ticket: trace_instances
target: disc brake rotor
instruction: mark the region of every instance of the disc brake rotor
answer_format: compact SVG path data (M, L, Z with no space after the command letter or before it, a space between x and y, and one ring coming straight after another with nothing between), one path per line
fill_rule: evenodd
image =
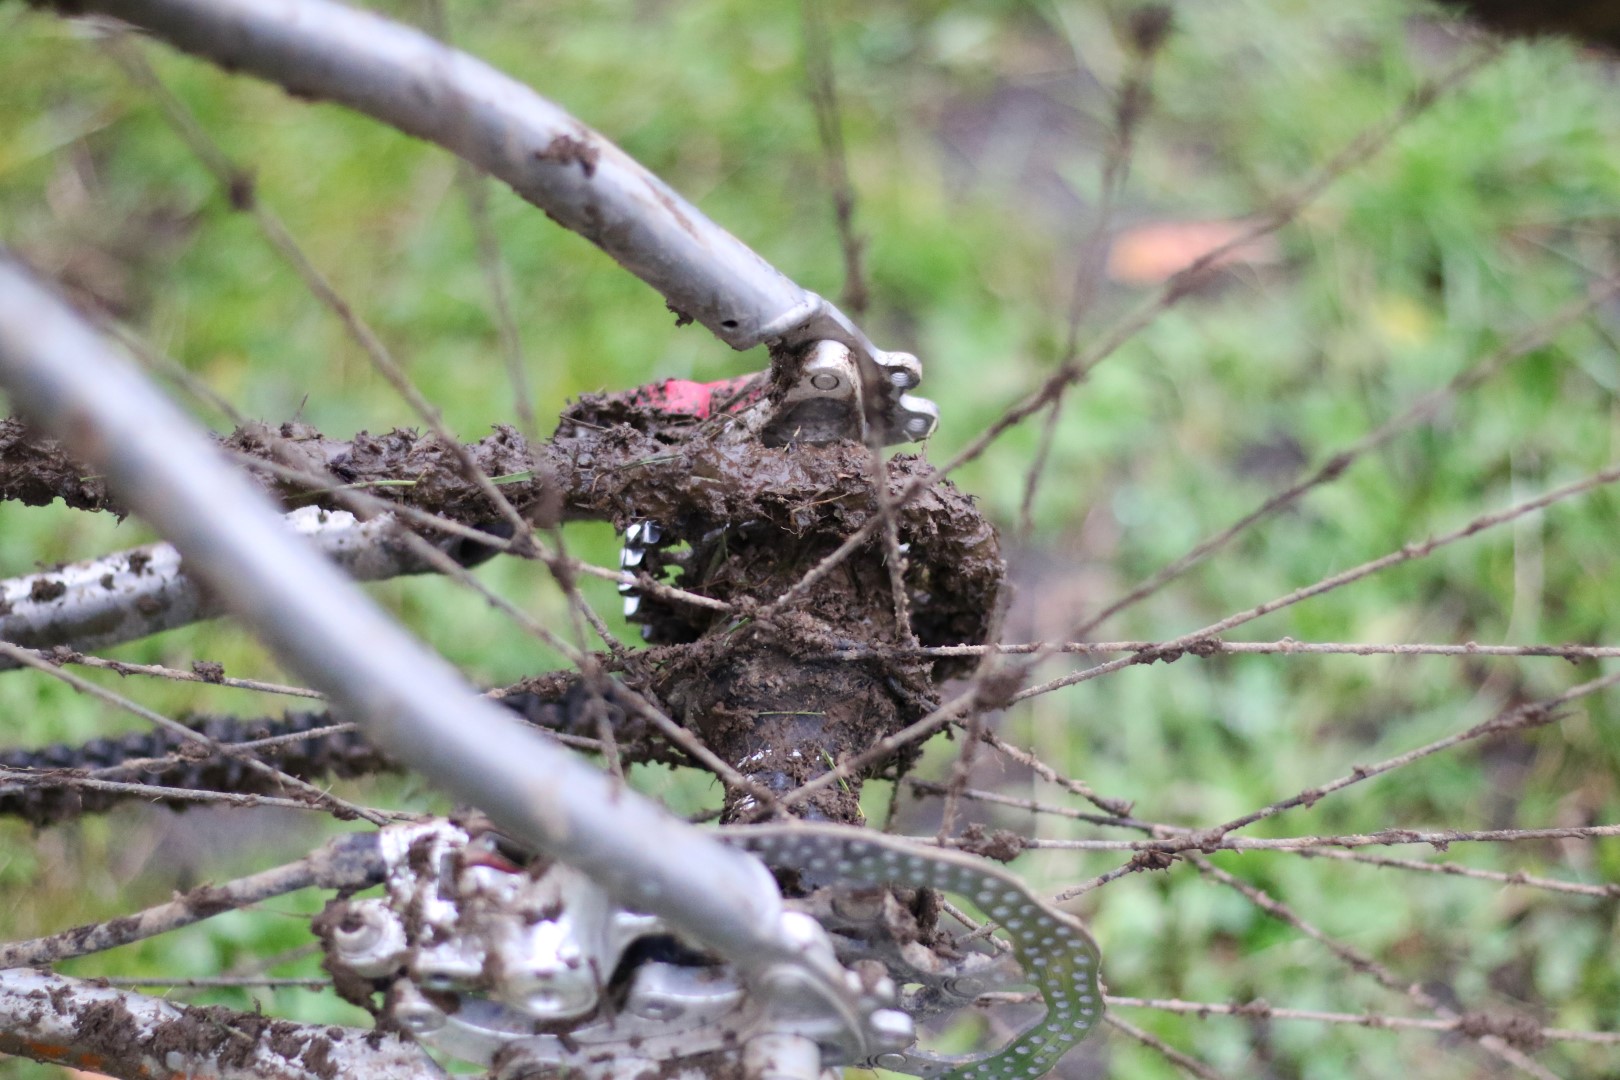
M1029 982L1039 989L1046 1013L1000 1049L965 1055L941 1055L913 1049L882 1054L867 1064L917 1076L955 1080L1028 1080L1048 1073L1062 1055L1090 1032L1103 1014L1098 946L1079 920L1040 901L1012 874L970 855L916 844L875 832L838 826L797 823L788 825L759 825L723 831L724 839L758 856L767 865L792 868L813 876L819 884L865 886L895 885L933 889L965 898L1007 932Z

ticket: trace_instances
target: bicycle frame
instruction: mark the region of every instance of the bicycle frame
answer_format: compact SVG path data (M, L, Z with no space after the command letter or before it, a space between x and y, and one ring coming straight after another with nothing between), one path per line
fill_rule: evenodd
M698 322L735 350L763 345L791 354L826 339L848 347L857 361L869 413L883 417L886 441L924 438L933 431L938 414L931 402L905 394L922 379L916 358L878 349L838 307L799 286L608 140L523 84L422 33L378 16L324 0L93 0L72 10L96 12L131 23L224 68L256 74L301 97L334 101L442 147L503 182L559 223L590 240L663 296L676 317Z
M220 457L199 429L62 303L0 253L0 381L19 410L106 476L109 487L171 542L193 578L378 744L459 799L482 809L516 838L585 872L624 908L653 913L736 966L771 1011L853 1027L861 1045L887 1022L892 1045L893 1023L851 998L847 975L818 938L819 928L785 916L777 886L758 861L696 829L512 720L387 618L353 583L288 528L276 510ZM886 440L927 435L935 424L932 404L903 393L921 379L915 358L880 351L833 305L796 285L615 147L527 88L413 30L321 0L141 0L92 5L223 65L271 77L302 96L331 98L441 145L506 182L557 220L582 233L663 294L678 315L698 320L734 349L768 344L791 381L800 353L819 340L848 348L859 371L859 400ZM815 1076L820 1058L799 1035L770 1042L784 1076Z

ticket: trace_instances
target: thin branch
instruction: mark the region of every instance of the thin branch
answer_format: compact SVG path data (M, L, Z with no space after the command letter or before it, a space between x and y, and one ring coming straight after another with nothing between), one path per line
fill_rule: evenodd
M1201 1080L1222 1080L1221 1075L1202 1062L1168 1044L1156 1036L1110 1013L1105 1013L1103 1017L1104 1022L1128 1037L1157 1052L1182 1071Z
M864 240L856 233L853 223L857 197L849 173L841 109L822 5L816 0L801 0L807 91L813 110L833 202L835 223L844 262L845 278L841 301L855 319L863 318L871 300L863 265Z
M1147 652L1102 664L1021 690L1011 697L1016 702L1105 675L1130 665L1158 660L1171 661L1186 652L1197 652L1207 640L1237 626L1342 587L1389 568L1426 557L1438 549L1619 480L1620 466L1610 466L1581 480L1550 491L1500 511L1480 515L1458 529L1424 541L1408 543L1400 549L1211 624L1167 642L1162 652Z
M1186 651L1185 655L1200 658L1228 655L1299 655L1406 656L1423 655L1469 657L1543 657L1563 659L1569 662L1620 657L1620 646L1567 644L1493 645L1468 642L1461 644L1433 643L1355 643L1303 642L1287 637L1273 641L1230 641L1217 637L1201 639L1198 649ZM1035 653L1092 655L1127 653L1162 654L1170 644L1166 641L1045 642L921 647L893 646L849 646L823 654L833 658L853 661L875 658L927 657L968 657L989 654L1022 655Z
M1090 231L1079 247L1079 256L1067 314L1065 340L1058 365L1071 363L1079 354L1081 325L1096 296L1105 260L1105 249L1120 196L1128 177L1136 143L1136 134L1152 103L1152 75L1155 60L1170 31L1171 8L1148 5L1133 11L1128 28L1128 66L1115 96L1112 123L1112 136L1101 166L1100 198ZM1033 511L1040 481L1048 463L1067 396L1065 387L1051 402L1032 462L1026 473L1018 520L1019 536L1027 536L1033 528Z
M1465 1018L1479 1014L1460 1014L1437 999L1419 983L1404 980L1371 956L1334 939L1261 890L1217 867L1201 856L1195 855L1189 859L1202 875L1235 890L1267 914L1288 924L1324 946L1351 970L1367 975L1387 989L1404 995L1420 1006L1443 1019L1461 1021L1456 1030L1473 1039L1488 1053L1539 1080L1559 1080L1556 1076L1520 1049L1520 1045L1537 1045L1533 1037L1520 1040L1518 1029L1508 1026L1498 1029L1467 1023Z
M1027 838L1020 841L1025 848L1076 851L1133 851L1161 854L1171 857L1191 850L1209 853L1221 851L1292 851L1308 849L1352 849L1377 846L1426 845L1441 851L1456 843L1492 843L1571 839L1576 840L1595 840L1620 837L1620 824L1584 826L1560 826L1520 829L1468 830L1425 830L1390 828L1371 833L1268 838L1226 836L1219 839L1199 839L1193 830L1176 829L1177 838L1138 840ZM1068 891L1053 897L1054 904L1072 897ZM932 838L912 837L920 842Z
M375 833L350 833L333 839L303 859L217 886L202 884L169 902L106 922L81 926L43 938L0 945L0 968L45 965L114 948L188 926L213 916L305 888L360 889L381 880L384 866Z
M0 972L0 1052L132 1080L180 1075L217 1077L221 1080L320 1080L324 1078L385 1076L395 1080L425 1080L447 1076L419 1046L395 1034L327 1025L305 1026L217 1007L195 1008L63 976L21 969Z
M1307 181L1254 220L1250 228L1208 252L1169 279L1157 294L1105 333L1072 362L1060 366L1042 385L1012 406L941 466L915 480L896 499L903 506L930 485L980 456L1006 432L1056 400L1068 386L1087 377L1092 370L1192 292L1190 288L1212 266L1236 250L1284 227L1347 170L1365 161L1387 146L1405 127L1501 53L1498 47L1489 47L1467 57L1449 71L1413 91L1394 113L1353 140ZM762 612L767 617L801 599L814 585L869 541L881 524L870 519Z
M343 819L361 818L379 825L387 820L373 811L359 807L288 774L252 756L221 744L179 722L147 708L121 695L63 670L38 653L0 640L0 655L56 678L82 693L88 694L219 754L241 761L244 766L304 794L312 803Z
M1434 863L1372 855L1361 852L1298 848L1295 853L1308 858L1325 858L1387 868L1465 878L1589 897L1609 899L1620 898L1620 883L1588 884L1536 876L1520 871L1507 872L1482 869L1455 863Z
M1419 1030L1436 1032L1469 1034L1490 1020L1482 1014L1471 1014L1453 1019L1417 1018L1374 1013L1342 1013L1278 1007L1261 1000L1234 1004L1113 996L1104 999L1109 1008L1142 1008L1207 1018L1213 1016L1230 1016L1239 1018L1309 1022L1348 1025L1381 1030ZM1620 1045L1620 1033L1542 1027L1536 1025L1536 1034L1545 1041L1574 1042L1601 1045ZM1516 1038L1526 1018L1516 1017L1500 1023L1512 1024Z
M1355 463L1408 430L1434 420L1449 402L1550 343L1562 330L1583 319L1620 292L1620 276L1588 290L1587 295L1523 331L1453 377L1446 385L1421 397L1396 416L1350 445L1330 455L1317 469L1266 499L1261 505L1220 532L1203 541L1085 621L1071 636L1083 639L1111 617L1148 598L1259 523L1275 516L1316 488L1338 479Z
M50 655L51 662L111 671L123 676L138 675L180 682L201 683L263 693L317 700L324 700L324 694L308 688L228 676L211 671L201 662L190 672L154 664L142 664L110 659L74 652L53 651Z
M1464 730L1369 766L1356 766L1349 773L1326 784L1304 790L1292 796L1231 820L1208 831L1210 836L1221 836L1300 806L1312 806L1325 796L1375 776L1381 775L1466 742L1489 736L1539 727L1558 719L1558 710L1566 704L1620 683L1620 671L1578 685L1550 698L1504 710L1489 719Z

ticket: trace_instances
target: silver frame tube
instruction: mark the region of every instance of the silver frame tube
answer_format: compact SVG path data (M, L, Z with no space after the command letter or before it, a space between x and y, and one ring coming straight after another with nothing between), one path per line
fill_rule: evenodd
M244 71L280 85L299 97L334 101L440 146L504 182L556 221L588 239L661 294L676 313L695 320L736 350L767 344L796 349L819 340L837 340L856 354L869 412L882 420L886 441L923 438L934 430L938 412L931 402L905 394L921 380L916 358L878 349L838 307L799 286L606 138L522 83L416 29L328 0L74 0L73 10L113 16L231 71Z
M221 612L185 571L179 552L170 543L156 543L0 582L0 640L36 650L64 646L80 651L94 651L212 618ZM288 526L312 539L319 549L357 581L377 581L431 570L395 533L399 527L391 514L361 522L349 512L309 506L284 515ZM0 672L22 666L14 660L0 655Z
M743 349L775 339L815 314L819 302L608 140L517 80L419 31L366 11L323 0L92 0L74 7L122 19L229 70L244 71L281 85L297 96L338 102L422 139L438 144L503 181L566 227L583 235L665 296L677 311L696 320L733 347Z
M655 914L756 975L778 962L808 974L801 946L784 926L780 893L760 863L685 822L484 701L447 662L415 641L307 541L294 535L267 499L232 469L197 426L156 390L130 361L0 250L0 382L17 408L106 476L109 487L174 544L195 576L288 666L365 729L368 737L454 796L483 809L514 836L585 871L626 907Z

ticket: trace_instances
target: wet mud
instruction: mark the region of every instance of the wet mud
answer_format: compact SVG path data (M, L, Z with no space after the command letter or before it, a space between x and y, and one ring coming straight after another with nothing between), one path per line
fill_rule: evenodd
M649 689L721 756L768 790L787 791L920 718L938 703L936 684L961 664L883 655L884 647L982 642L1005 573L995 532L969 497L947 481L935 482L895 513L899 541L905 554L906 623L898 623L882 532L780 611L772 604L881 511L866 447L856 443L767 447L731 415L699 421L674 419L625 395L585 397L566 413L548 449L570 516L606 518L622 528L647 519L661 526L661 544L646 554L642 569L678 587L726 601L734 610L724 613L644 596L640 610L651 642L687 645L668 652L648 677ZM811 818L858 822L859 778L825 790L795 811ZM891 502L930 468L916 457L897 455L887 468ZM868 647L879 655L860 662L828 659L829 651ZM752 796L733 794L727 817L753 810ZM910 764L904 758L879 767L894 772Z
M936 684L970 662L894 656L888 648L983 642L1005 572L995 531L971 499L914 455L896 455L887 464L890 502L915 483L921 491L893 512L904 561L906 621L897 617L882 531L788 605L775 604L851 535L881 514L867 447L853 442L768 447L737 412L702 418L659 410L633 392L583 397L564 413L552 440L532 444L504 425L465 449L519 512L539 526L580 519L608 520L621 529L642 521L657 522L663 536L641 567L656 579L727 603L725 613L644 596L640 612L651 648L624 675L758 785L784 792L925 715L938 701ZM500 511L466 476L454 447L407 428L334 440L305 424L247 425L220 440L226 449L336 480L319 486L284 478L256 478L282 505L340 505L349 488L487 529ZM9 420L0 421L0 496L37 504L57 497L81 509L118 509L99 482L54 445ZM837 821L858 821L859 778L828 789L796 812ZM733 794L728 817L752 809ZM830 659L835 650L862 653L866 660ZM907 768L904 758L877 766L888 773Z

